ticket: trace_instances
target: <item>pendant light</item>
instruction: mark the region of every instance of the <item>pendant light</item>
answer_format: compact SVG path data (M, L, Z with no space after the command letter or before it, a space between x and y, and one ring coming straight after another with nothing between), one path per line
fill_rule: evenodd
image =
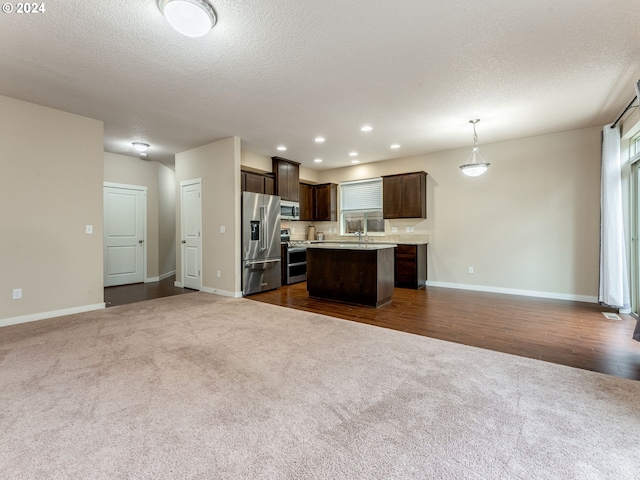
M480 176L486 172L490 164L486 162L480 153L477 144L478 137L476 131L476 125L481 119L475 119L468 122L473 124L473 147L472 152L468 159L466 164L460 166L460 168L465 175L473 177ZM479 157L480 162L477 161Z
M159 8L171 26L180 33L189 37L201 37L210 31L216 23L216 14L212 6L205 0L158 0L158 4Z

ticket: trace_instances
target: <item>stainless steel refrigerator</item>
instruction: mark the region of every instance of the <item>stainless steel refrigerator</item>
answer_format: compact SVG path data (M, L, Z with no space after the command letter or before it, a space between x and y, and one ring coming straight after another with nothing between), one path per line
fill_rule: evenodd
M280 287L281 283L280 223L281 216L280 197L249 192L242 192L242 290L244 296Z

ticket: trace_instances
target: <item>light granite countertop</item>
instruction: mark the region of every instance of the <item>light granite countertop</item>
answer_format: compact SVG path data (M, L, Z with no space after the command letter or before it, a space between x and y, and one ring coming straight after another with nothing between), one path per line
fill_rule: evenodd
M364 242L360 243L356 242L318 242L307 245L307 248L320 249L330 249L353 250L378 250L390 248L394 248L398 245L389 243L376 243L370 242L366 243Z
M429 242L428 238L409 238L405 237L400 239L399 238L379 237L363 237L362 242L360 243L369 244L375 244L396 245L400 244L407 245L417 245L428 244ZM331 237L327 238L326 235L322 243L337 243L342 244L355 243L359 243L357 237ZM320 242L316 240L313 242L317 243Z

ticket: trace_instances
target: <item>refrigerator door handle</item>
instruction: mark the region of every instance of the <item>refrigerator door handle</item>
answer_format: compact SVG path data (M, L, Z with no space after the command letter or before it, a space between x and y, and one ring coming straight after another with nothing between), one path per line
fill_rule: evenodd
M263 252L265 249L265 224L264 205L260 205L260 252Z
M264 225L263 238L263 250L266 251L268 247L268 234L269 236L267 217L267 206L263 204L263 214L264 220L263 227Z

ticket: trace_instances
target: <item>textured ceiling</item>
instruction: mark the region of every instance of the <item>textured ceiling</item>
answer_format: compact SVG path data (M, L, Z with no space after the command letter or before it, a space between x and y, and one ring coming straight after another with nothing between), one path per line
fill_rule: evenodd
M45 14L0 14L0 94L102 120L105 124L105 151L135 155L129 142L139 140L152 144L148 158L172 164L173 154L230 136L240 136L245 148L266 155L280 155L316 169L313 158L323 158L322 169L350 165L349 151L358 151L361 163L472 145L471 118L478 118L479 144L610 123L634 96L633 84L640 73L640 4L635 0L538 0L526 2L510 0L338 0L312 1L288 0L212 0L219 22L209 34L198 39L183 37L172 29L161 15L155 0L62 0L45 2ZM359 131L363 123L374 126L369 134ZM313 141L320 134L327 139L321 146ZM285 153L275 150L280 143L289 147ZM400 143L401 149L390 150L391 143Z

